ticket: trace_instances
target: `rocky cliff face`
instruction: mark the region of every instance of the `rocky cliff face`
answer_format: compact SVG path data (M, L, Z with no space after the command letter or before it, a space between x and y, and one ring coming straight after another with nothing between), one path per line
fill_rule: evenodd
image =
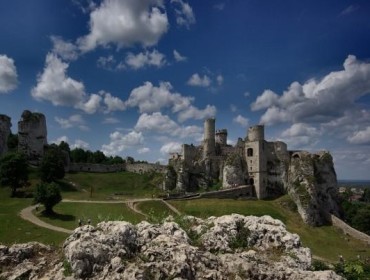
M8 116L0 114L0 156L7 152L8 150L7 144L8 138L11 132L10 127L11 129L11 120Z
M33 113L27 110L22 113L21 119L18 123L18 150L24 152L28 156L29 160L34 162L38 162L44 153L44 146L47 145L47 134L46 119L44 115L40 113Z
M343 279L332 271L313 272L308 270L311 264L310 250L301 246L299 236L288 232L283 223L268 216L260 217L235 215L212 217L205 220L187 216L181 220L182 228L170 218L162 224L152 224L142 222L135 226L126 222L102 222L95 227L89 226L78 227L64 243L62 261L51 257L50 248L36 243L10 246L12 247L0 246L0 264L2 268L0 278L11 279L84 279L225 279Z
M303 220L308 224L315 226L322 225L328 222L328 214L330 213L339 216L339 208L337 202L338 192L336 174L334 168L333 160L331 156L328 152L322 152L315 154L301 152L292 156L291 163L289 168L288 177L287 191L295 202L297 204L298 210Z
M229 155L225 162L225 164L223 168L223 175L222 188L225 189L231 188L236 186L245 185L247 180L246 171L246 165L241 156L237 154L234 153Z

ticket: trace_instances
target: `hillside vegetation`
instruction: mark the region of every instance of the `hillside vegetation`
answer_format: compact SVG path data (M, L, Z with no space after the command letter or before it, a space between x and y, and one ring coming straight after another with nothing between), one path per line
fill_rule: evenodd
M370 247L343 234L337 229L331 226L326 226L314 228L303 223L293 203L287 195L278 199L269 201L259 200L203 199L176 201L168 201L183 214L192 215L204 218L211 216L219 216L234 213L245 215L254 215L258 216L269 215L284 222L290 232L299 234L304 246L311 248L314 255L332 261L337 261L339 255L353 259L358 255L370 258ZM159 174L150 174L142 175L126 172L101 174L93 173L83 173L67 174L65 178L59 182L63 199L104 201L133 199L143 197L150 198L162 194L158 186L162 178ZM176 215L163 202L158 201L137 202L137 208L144 212L148 217L135 213L124 204L115 204L63 202L55 206L55 216L45 217L41 214L41 210L35 212L41 219L51 224L70 229L76 228L79 219L86 221L90 218L92 225L105 220L125 220L134 223L147 219L158 221L169 214ZM41 228L21 219L18 214L20 210L32 204L32 198L9 198L10 189L0 188L0 242L7 244L37 240L49 244L61 244L68 235ZM35 172L30 174L31 186L27 189L28 194L32 193L32 186L39 181Z

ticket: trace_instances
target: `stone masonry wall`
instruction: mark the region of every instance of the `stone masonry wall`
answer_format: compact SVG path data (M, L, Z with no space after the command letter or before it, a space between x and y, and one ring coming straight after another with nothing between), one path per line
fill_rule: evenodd
M37 162L40 160L44 153L44 148L47 143L47 134L46 119L44 115L40 113L33 113L27 110L25 110L22 114L21 120L18 123L18 150L25 153L29 159L29 160Z

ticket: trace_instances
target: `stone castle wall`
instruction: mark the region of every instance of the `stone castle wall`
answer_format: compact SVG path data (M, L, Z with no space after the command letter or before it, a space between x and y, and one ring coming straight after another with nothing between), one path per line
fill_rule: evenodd
M67 172L84 172L105 173L111 173L115 172L124 171L125 169L125 165L123 164L110 165L100 164L79 163L70 163L66 169Z
M121 164L109 165L103 164L81 163L70 163L66 170L68 172L87 172L104 173L108 173L125 171L142 174L144 173L153 172L164 173L166 170L166 166L161 165L157 164L145 163Z
M11 118L5 115L0 115L0 157L9 150L7 144L8 138L11 132L10 127L11 129Z
M37 162L41 159L44 153L44 148L47 143L47 134L46 119L44 115L40 113L33 113L27 110L25 110L22 114L21 120L18 123L18 150L25 153L29 160Z
M125 166L125 170L129 172L138 173L140 173L139 174L152 172L165 173L167 167L163 165L158 164L144 163L135 163L131 164L126 164Z

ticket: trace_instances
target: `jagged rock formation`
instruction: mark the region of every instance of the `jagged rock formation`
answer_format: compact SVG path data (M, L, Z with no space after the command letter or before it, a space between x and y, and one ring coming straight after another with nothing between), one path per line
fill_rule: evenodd
M229 155L225 162L225 164L223 168L223 175L222 188L225 189L232 188L236 186L240 186L245 184L246 180L246 170L245 163L240 155L234 153Z
M312 154L305 152L298 152L293 154L289 170L289 181L287 185L287 191L296 203L299 212L303 220L308 224L315 226L322 225L328 222L330 219L329 215L332 214L339 216L339 208L337 203L338 197L338 192L336 174L334 168L332 156L327 152L321 152L316 154Z
M8 138L11 132L10 127L11 129L11 118L5 115L0 114L0 156L7 152L8 151L8 147L7 144Z
M31 162L38 163L42 157L44 153L44 148L47 143L47 133L46 120L45 116L41 113L33 113L27 110L22 113L21 119L18 123L18 150L26 154L28 158Z
M170 218L162 224L152 224L142 222L135 226L126 222L102 222L95 227L87 226L77 228L64 244L64 262L52 258L46 262L45 256L49 251L49 247L42 247L41 253L35 254L33 248L29 254L23 254L24 250L4 246L0 247L0 264L3 268L0 278L13 279L17 276L29 279L87 279L232 279L343 279L332 271L313 272L309 270L311 263L310 250L301 246L299 236L288 232L283 223L268 216L259 217L238 215L234 214L220 217L211 217L205 220L193 217L185 217L180 222L185 225L184 230ZM21 245L21 247L29 247L42 246L34 243L31 245Z

